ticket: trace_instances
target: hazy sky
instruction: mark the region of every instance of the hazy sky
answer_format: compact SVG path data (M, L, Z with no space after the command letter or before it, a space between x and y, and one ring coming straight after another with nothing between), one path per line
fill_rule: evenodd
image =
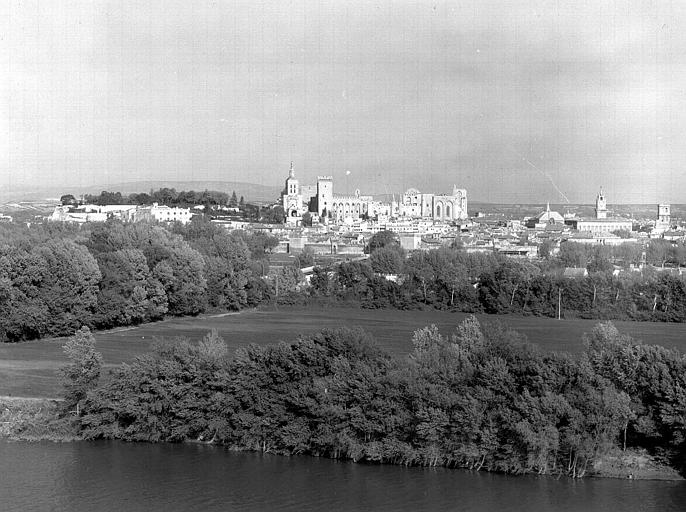
M467 189L471 200L522 202L591 202L602 185L610 202L686 202L686 2L674 1L366 1L132 1L92 2L45 0L0 3L0 187L43 185L80 186L152 179L241 181L281 186L292 159L301 182L314 182L318 174L334 175L336 192L359 188L366 193L397 193L412 186L427 192L449 192L454 184Z

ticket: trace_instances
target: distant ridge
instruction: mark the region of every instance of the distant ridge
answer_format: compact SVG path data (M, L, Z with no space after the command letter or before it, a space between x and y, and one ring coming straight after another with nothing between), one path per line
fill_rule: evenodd
M21 188L6 190L0 190L0 201L11 201L34 200L52 198L57 198L65 194L71 194L77 197L84 194L98 194L103 191L120 192L125 195L133 193L141 193L162 188L173 188L178 191L187 191L192 190L196 191L211 190L231 193L235 191L239 199L242 195L246 201L269 203L277 201L282 188L278 186L270 186L234 181L152 181L127 182L81 187L47 187Z

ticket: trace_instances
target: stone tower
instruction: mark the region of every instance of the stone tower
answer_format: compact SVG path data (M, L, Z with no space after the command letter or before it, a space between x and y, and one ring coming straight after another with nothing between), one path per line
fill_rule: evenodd
M596 205L595 209L596 219L603 219L607 218L607 206L606 199L603 193L602 186L596 198Z
M657 217L658 222L665 224L671 224L671 204L659 204L658 207L658 219Z
M282 204L284 211L285 219L286 223L293 224L298 224L301 219L302 201L299 188L299 183L295 176L293 165L292 161L291 163L288 179L286 179L285 188L282 194Z
M333 178L330 176L318 176L317 181L317 212L320 217L328 217L333 210Z
M669 230L671 226L671 204L658 204L658 214L655 225L655 230L658 232L663 232Z

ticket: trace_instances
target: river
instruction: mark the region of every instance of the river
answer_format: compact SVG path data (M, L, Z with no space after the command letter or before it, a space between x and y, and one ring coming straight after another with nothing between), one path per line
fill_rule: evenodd
M363 510L404 511L432 510L537 512L542 511L683 511L686 507L686 482L675 482L599 479L573 479L529 476L517 477L457 470L366 465L309 457L286 457L228 451L222 448L202 445L128 444L119 442L33 443L4 442L0 443L0 511L32 511L221 511L300 510L355 511Z

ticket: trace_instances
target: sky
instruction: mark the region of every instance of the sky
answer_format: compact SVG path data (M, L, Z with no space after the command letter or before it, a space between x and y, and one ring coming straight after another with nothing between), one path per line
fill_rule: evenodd
M148 180L240 181L273 186L283 185L291 160L301 183L315 183L317 175L333 175L336 191L395 195L412 186L424 192L449 193L454 185L467 189L470 200L496 202L591 203L602 186L609 203L686 202L686 30L686 3L678 1L520 1L510 0L396 1L352 0L145 1L9 0L0 2L0 90L0 189L41 186L79 187Z

